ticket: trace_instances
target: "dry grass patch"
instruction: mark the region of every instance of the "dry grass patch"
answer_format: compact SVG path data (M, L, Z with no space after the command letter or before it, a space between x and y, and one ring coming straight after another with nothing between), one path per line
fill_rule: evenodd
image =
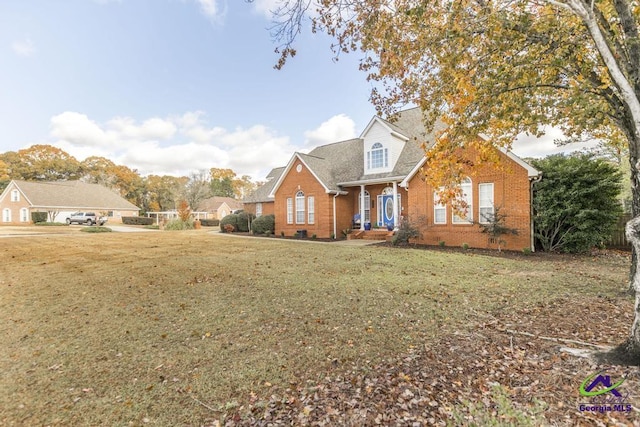
M200 425L217 416L217 410L231 409L259 395L266 395L355 366L367 367L435 341L444 335L475 328L478 318L516 311L552 301L604 297L630 304L620 293L627 276L626 258L536 258L510 259L464 254L256 239L243 239L190 231L167 233L77 235L2 239L0 250L0 332L4 341L0 356L0 425L112 425L154 423L161 425Z

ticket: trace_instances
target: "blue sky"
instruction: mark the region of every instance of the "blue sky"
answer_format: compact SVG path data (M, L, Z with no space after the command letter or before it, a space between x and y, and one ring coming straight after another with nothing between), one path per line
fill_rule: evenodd
M285 164L293 152L356 136L363 130L375 112L369 101L370 84L358 69L358 54L342 55L339 61L332 61L331 42L325 35L305 33L298 42L298 55L280 71L272 69L277 59L268 29L271 21L269 12L278 0L257 0L253 3L237 0L1 0L0 11L0 151L17 150L35 144L51 144L63 149L81 160L91 155L103 156L147 174L185 175L192 171L221 166L261 180L271 168ZM542 154L554 150L549 137L544 141L515 145L514 152L524 156Z

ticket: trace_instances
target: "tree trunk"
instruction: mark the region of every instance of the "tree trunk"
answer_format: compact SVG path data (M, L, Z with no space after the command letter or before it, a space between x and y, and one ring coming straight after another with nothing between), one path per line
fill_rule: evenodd
M631 286L635 293L634 320L632 325L630 339L628 345L628 350L633 353L640 352L640 273L636 267L631 283ZM632 244L636 254L640 252L640 216L636 216L627 223L626 228L626 237Z

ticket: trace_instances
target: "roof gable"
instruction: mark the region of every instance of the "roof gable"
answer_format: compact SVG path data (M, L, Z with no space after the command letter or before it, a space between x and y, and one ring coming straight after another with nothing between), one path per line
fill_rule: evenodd
M271 170L267 176L267 182L265 183L243 199L243 203L250 203L273 202L273 196L269 196L275 185L278 180L284 171L286 167L279 167Z
M215 196L203 200L199 203L196 210L199 211L205 211L210 212L217 211L225 203L229 209L233 210L237 210L242 208L242 203L234 198L228 197Z
M116 210L138 210L140 209L106 187L98 184L91 184L78 181L37 182L14 180L12 182L26 198L32 207L49 208L91 209Z

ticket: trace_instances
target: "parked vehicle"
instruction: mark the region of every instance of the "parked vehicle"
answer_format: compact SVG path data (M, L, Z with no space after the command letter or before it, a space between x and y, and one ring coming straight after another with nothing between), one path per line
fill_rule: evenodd
M66 223L69 224L75 223L79 224L94 225L94 224L103 225L108 221L108 217L104 216L98 216L93 212L76 212L66 219Z

